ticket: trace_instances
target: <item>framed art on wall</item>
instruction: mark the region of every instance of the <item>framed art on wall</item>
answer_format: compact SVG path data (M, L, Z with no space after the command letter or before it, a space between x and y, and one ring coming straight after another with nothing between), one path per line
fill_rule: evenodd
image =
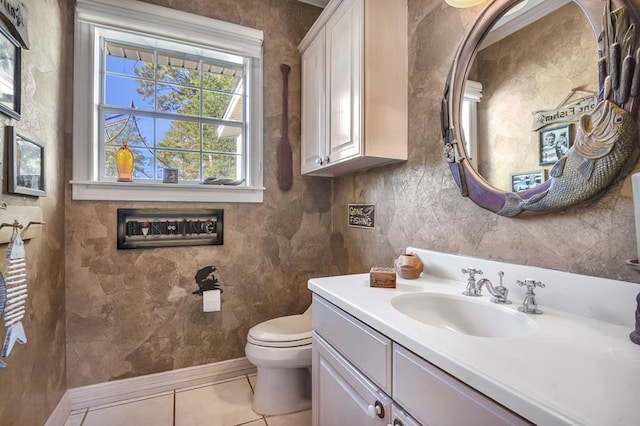
M545 170L539 170L537 171L523 172L515 173L511 174L511 188L512 192L515 192L527 190L539 185L545 181Z
M571 131L571 124L566 125L549 129L544 129L539 131L539 165L543 166L552 165L563 156L564 156L572 144Z
M16 120L20 120L21 90L21 47L17 40L7 32L4 28L0 26L0 112Z
M117 249L124 249L216 245L223 245L223 209L162 210L158 209L117 209Z
M11 193L38 196L45 196L44 146L41 144L16 133L13 126L6 126L5 130L6 142L8 146L8 192Z

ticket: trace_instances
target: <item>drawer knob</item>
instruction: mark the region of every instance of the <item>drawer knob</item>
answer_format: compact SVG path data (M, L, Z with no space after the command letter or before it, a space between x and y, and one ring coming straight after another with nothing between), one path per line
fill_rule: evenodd
M380 418L384 418L385 416L385 411L383 406L381 402L380 401L376 401L374 405L369 405L367 411L370 418L375 418L376 416Z

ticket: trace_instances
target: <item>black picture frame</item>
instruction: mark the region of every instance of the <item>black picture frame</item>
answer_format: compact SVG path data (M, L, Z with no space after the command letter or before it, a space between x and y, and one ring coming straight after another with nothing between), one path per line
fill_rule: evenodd
M21 112L21 45L7 30L0 26L0 112L14 119L19 120Z
M155 248L164 247L215 245L223 245L223 209L173 210L145 209L117 209L117 249Z
M547 129L543 129L538 131L539 139L538 143L539 153L539 166L546 166L555 164L569 149L573 143L572 127L570 123L565 125Z
M22 135L16 133L13 126L5 126L5 139L8 145L8 183L7 188L9 193L27 195L41 197L46 195L45 185L46 181L45 176L45 149L43 145Z

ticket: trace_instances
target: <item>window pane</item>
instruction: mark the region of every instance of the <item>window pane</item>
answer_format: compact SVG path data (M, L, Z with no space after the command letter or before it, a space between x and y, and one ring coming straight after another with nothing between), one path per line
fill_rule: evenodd
M241 82L242 76L242 68L230 68L230 67L218 64L204 64L203 66L203 82L202 87L205 89L218 90L230 92L234 92Z
M241 97L219 92L203 91L203 116L214 118L223 118L227 120L242 121L243 117L243 105Z
M215 154L203 154L203 173L204 177L221 177L235 179L241 179L242 171L240 166L239 157L231 155Z
M154 106L152 94L145 94L144 90L150 84L132 78L107 75L105 79L105 83L104 104L110 106L129 108L133 108L145 110L153 110ZM142 94L138 91L143 91Z
M116 152L120 148L112 146L105 147L105 168L104 173L105 177L110 178L117 178L117 171L115 161Z
M106 52L105 65L107 73L115 73L124 74L130 76L139 76L138 69L142 67L146 67L153 71L154 55L153 50L145 49L112 42L105 42L105 49ZM154 78L152 72L149 78Z
M169 57L165 55L159 55L158 80L167 83L177 84L198 87L200 81L199 62L191 60L182 60ZM168 64L167 62L172 62Z
M132 152L134 156L134 166L133 179L155 179L154 172L154 153L152 149L136 148L131 148Z
M198 116L200 115L200 98L198 89L182 86L158 83L157 88L157 110L170 113L183 114Z
M242 127L238 126L233 126L203 125L203 151L209 151L227 153L241 153L242 149Z
M105 112L104 121L105 136L104 141L105 145L113 145L119 147L123 140L127 140L130 146L153 146L153 119L145 117L141 117L128 114L120 114Z
M165 151L159 151L157 152L158 162L158 175L160 172L164 167L177 168L178 172L179 181L201 181L199 164L200 162L200 154L191 152Z
M174 120L158 119L156 121L157 146L164 148L175 148L183 150L200 150L200 124L196 122L191 122Z

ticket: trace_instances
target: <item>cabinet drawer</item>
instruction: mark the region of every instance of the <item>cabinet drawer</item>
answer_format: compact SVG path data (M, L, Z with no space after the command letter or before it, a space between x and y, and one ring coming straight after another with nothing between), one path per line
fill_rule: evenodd
M488 426L511 425L530 425L527 421L500 405L494 401L398 345L394 343L393 358L393 399L410 413L416 420L425 425L451 426L467 425Z
M376 384L380 388L387 393L391 394L391 355L392 349L391 340L351 316L318 296L314 294L312 315L313 329L336 349L357 368Z
M313 337L313 393L312 422L314 426L340 425L377 426L387 425L391 418L391 399L356 369L333 348L314 332ZM374 412L376 406L379 411Z

